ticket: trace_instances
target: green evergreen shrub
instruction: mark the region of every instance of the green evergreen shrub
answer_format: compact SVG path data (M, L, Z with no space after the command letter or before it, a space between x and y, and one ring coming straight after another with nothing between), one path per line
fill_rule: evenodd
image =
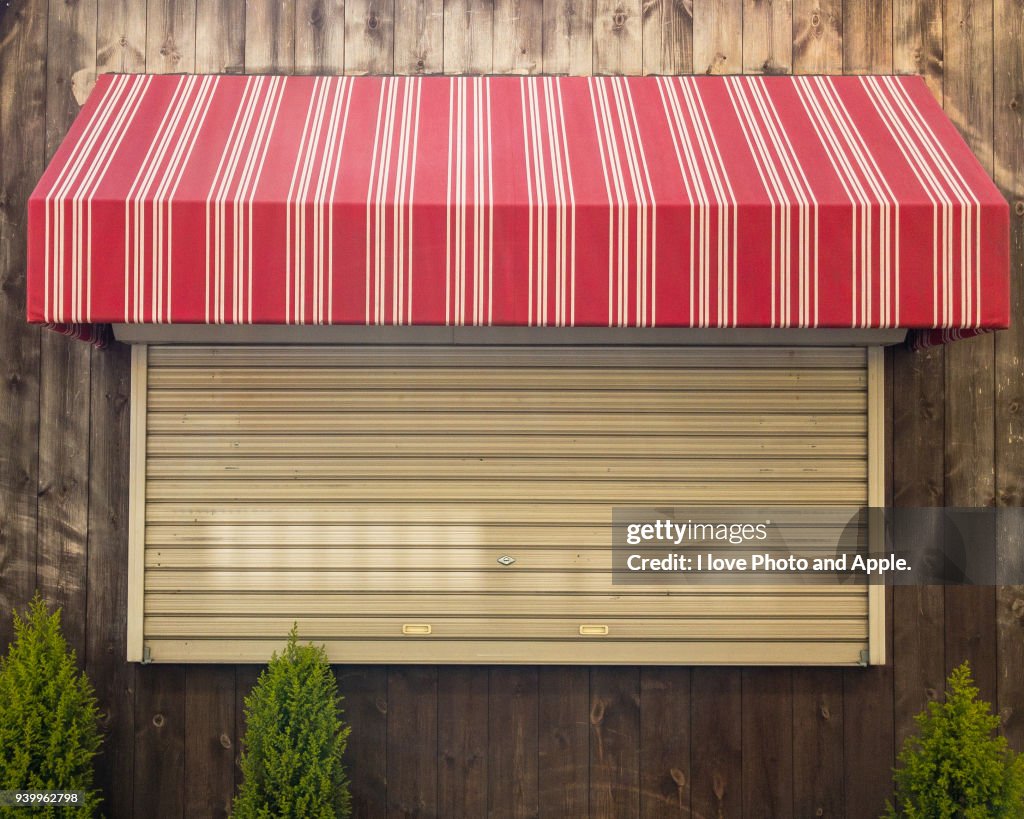
M994 734L1000 723L988 703L978 699L979 690L974 686L968 663L964 663L953 671L947 682L945 702L929 702L927 709L915 717L920 734L908 737L898 758L900 766L895 772L895 806L888 803L886 817L911 819L1019 819L1024 816L1024 758L1010 750L1005 737Z
M37 593L23 616L14 611L14 638L5 657L0 657L0 790L49 790L82 792L86 797L73 807L47 805L35 808L15 807L0 808L0 816L23 818L28 816L93 817L101 801L99 791L93 787L93 762L101 743L98 721L99 715L93 688L86 675L77 668L75 652L69 649L61 631L61 613L59 609L51 614Z
M243 778L234 806L234 819L333 819L350 815L350 794L342 760L350 730L342 721L340 712L341 698L323 646L298 645L297 627L293 627L283 654L275 654L245 701L246 730L240 764Z

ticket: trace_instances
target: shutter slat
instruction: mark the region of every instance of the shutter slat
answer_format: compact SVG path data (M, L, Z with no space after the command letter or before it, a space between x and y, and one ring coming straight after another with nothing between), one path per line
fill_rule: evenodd
M353 662L857 663L868 638L868 594L865 586L787 583L781 574L709 586L662 581L643 585L612 582L610 541L613 506L816 506L801 527L787 532L787 547L809 556L829 556L856 508L867 502L870 453L867 440L868 354L863 348L467 347L182 347L150 346L147 373L143 634L155 661L264 661L298 620L301 637L325 644L331 660ZM723 555L738 548L713 542L707 549Z

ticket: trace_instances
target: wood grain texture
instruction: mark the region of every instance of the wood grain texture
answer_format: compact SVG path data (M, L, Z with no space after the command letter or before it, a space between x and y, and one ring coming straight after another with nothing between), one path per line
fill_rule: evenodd
M472 75L491 73L494 17L494 5L492 0L446 0L443 4L443 71L448 74L467 74Z
M539 816L543 819L582 819L589 816L590 712L590 671L584 667L551 667L538 670L538 752Z
M146 70L147 9L146 4L132 0L98 0L96 40L96 72L141 72Z
M489 671L484 667L443 667L438 670L438 700L437 709L438 731L438 815L458 819L469 819L487 814L488 797Z
M235 748L237 743L235 698L236 692L236 670L230 666L189 666L185 670L184 715L184 808L185 816L229 817L234 789Z
M649 0L642 5L643 21L643 74L689 74L693 69L693 13L692 0Z
M874 666L869 668L844 670L843 709L844 778L845 808L848 816L874 816L880 814L892 793L892 769L895 763L893 720L893 687L891 666Z
M442 73L444 69L444 17L443 0L395 0L394 73L406 75L425 75Z
M185 815L186 782L185 777L185 667L181 666L139 667L136 676L135 703L135 743L133 816L145 816L160 819L164 817L181 817Z
M194 71L196 47L196 0L146 0L146 31L145 70L150 73L189 73Z
M88 523L89 449L89 412L82 412L82 404L88 405L90 358L81 350L70 348L45 334L42 340L40 411L39 500L37 583L47 598L64 609L64 632L82 657L85 623L86 534ZM95 81L97 4L86 2L55 7L50 16L48 28L47 156L52 154Z
M803 817L841 817L845 812L843 734L843 676L841 671L833 669L794 669L793 674L793 753L793 815Z
M46 4L36 0L9 11L0 27L0 294L0 346L4 353L0 361L0 436L5 454L0 460L0 645L5 647L13 635L11 612L29 602L36 588L36 554L40 373L40 332L24 324L25 284L25 202L43 168L46 131L46 54L47 32Z
M794 811L794 798L793 669L745 669L742 673L742 697L743 817L770 819L774 817L799 815Z
M693 72L700 74L737 74L742 72L743 59L742 46L742 22L743 0L693 0Z
M538 669L529 667L509 667L490 669L488 709L488 776L487 815L499 819L526 819L537 816L539 811L538 734Z
M893 350L891 372L898 389L893 394L893 435L893 470L890 485L894 504L899 507L942 506L944 502L944 452L936 443L944 438L944 348L935 348L916 354L904 349ZM893 655L894 715L894 737L897 751L916 727L912 717L938 696L945 678L944 638L944 590L936 586L904 586L893 589L893 643L900 648ZM893 67L896 72L921 74L940 101L942 94L942 4L934 0L893 0Z
M48 602L63 609L62 625L66 637L80 658L84 654L86 619L86 545L88 523L90 354L86 347L49 332L41 336L40 365L36 586ZM47 28L46 155L49 160L80 108L76 94L82 98L95 77L96 1L52 6Z
M773 75L791 73L793 69L793 13L792 0L744 0L742 23L742 64L744 73Z
M843 72L847 74L886 73L892 64L892 38L893 0L859 0L859 2L843 4Z
M392 667L387 672L387 817L432 817L437 815L437 668Z
M690 726L691 736L691 811L694 816L713 817L742 816L743 806L742 762L741 672L729 669L696 668L692 670Z
M638 668L594 668L591 672L590 701L591 738L590 743L590 807L592 815L607 817L640 817L640 764L639 753L640 731L640 676Z
M942 93L943 31L942 2L938 0L893 0L893 71L903 74L918 74L923 76L936 97L941 101Z
M919 353L899 349L894 355L893 375L900 388L894 392L894 427L901 431L894 441L892 490L897 507L942 506L944 502L943 451L935 443L944 437L944 352L941 347ZM945 674L944 649L944 595L942 586L901 586L893 590L893 613L894 642L899 648L893 659L895 736L898 749L909 734L916 730L912 717L941 692ZM939 533L919 533L925 538Z
M387 815L387 791L388 761L387 752L388 694L387 667L342 666L335 669L342 698L343 718L351 728L346 754L346 769L349 776L354 816L378 819Z
M544 20L543 25L543 50L542 61L544 74L584 76L594 73L594 0L547 0L543 5Z
M543 63L543 0L494 0L493 25L492 69L494 73L524 75L541 73Z
M123 568L127 565L128 471L128 447L110 444L128 440L130 385L130 349L122 344L106 350L92 350L88 547L85 669L95 687L101 715L103 751L96 761L97 783L104 796L104 812L113 817L131 816L134 755L134 707L135 665L126 663L126 639L127 579Z
M792 50L793 70L795 74L820 74L841 73L843 65L843 6L841 0L793 0L793 46Z
M634 75L643 72L643 46L642 42L643 24L641 9L641 0L594 0L595 6L593 69L596 75Z
M394 52L395 0L345 0L345 73L359 75L392 73L395 67Z
M945 357L946 411L945 418L945 503L950 506L993 506L995 499L994 380L994 337L989 335L948 347ZM992 74L993 24L993 3L970 0L950 0L944 4L943 24L945 47L943 85L944 107L984 166L991 171L993 167L993 79ZM996 631L996 597L993 587L949 587L945 588L946 645L945 652L947 671L967 659L982 697L992 702L996 696L996 644L989 636Z
M1010 202L1012 268L1016 271L1024 270L1024 50L1020 45L1024 37L1024 4L1019 0L996 0L994 8L994 179ZM1024 338L1019 317L1024 315L1024 289L1018 274L1011 283L1011 311L1016 321L1009 330L998 334L995 343L995 436L996 497L998 506L1024 506ZM1024 748L1024 585L997 587L997 707L1003 722L1003 731L1013 748ZM1019 565L1024 549L1019 532L1013 532L1000 541L999 559L1005 565Z
M301 74L341 74L345 69L345 0L296 0L295 15L295 72Z
M252 8L255 15L259 10L240 2L221 2L217 0L196 0L196 42L195 69L197 73L236 74L244 72L245 68L247 34L246 27L247 8Z
M242 782L241 757L246 748L246 731L247 727L246 712L246 699L251 693L258 681L260 675L266 667L266 665L246 664L233 666L235 674L235 690L234 709L235 731L236 736L234 762L234 792L236 796Z
M668 819L690 815L691 743L690 724L691 714L690 669L681 668L646 667L640 670L640 816L646 819Z
M291 74L295 65L295 25L296 17L295 0L247 0L245 7L245 70L252 74Z

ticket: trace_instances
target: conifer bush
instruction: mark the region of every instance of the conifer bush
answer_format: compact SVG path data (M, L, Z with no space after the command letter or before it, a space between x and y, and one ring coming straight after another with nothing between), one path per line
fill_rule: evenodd
M298 645L297 627L293 627L283 654L275 654L245 701L246 730L240 764L243 780L234 804L233 816L238 819L332 819L350 815L350 793L342 760L350 730L342 721L340 712L341 698L323 646Z
M69 650L61 631L61 613L59 608L51 614L37 593L23 616L14 611L15 637L5 657L0 657L0 790L75 791L85 795L75 806L0 807L0 817L46 816L59 817L89 817L94 815L101 801L99 791L93 787L93 762L101 743L98 721L99 715L93 688L85 674L78 669L74 650Z
M979 690L974 686L968 663L964 663L953 671L947 682L945 702L929 702L927 709L915 717L920 734L908 737L898 759L900 767L895 771L895 805L887 804L886 817L912 819L1019 819L1024 816L1024 759L1009 748L1005 738L994 733L999 725L999 718L991 713L990 705L978 698Z

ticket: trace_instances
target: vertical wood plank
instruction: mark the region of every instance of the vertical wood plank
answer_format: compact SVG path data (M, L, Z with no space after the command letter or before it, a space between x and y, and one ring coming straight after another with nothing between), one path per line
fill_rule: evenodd
M543 44L542 65L545 74L576 76L592 75L594 68L594 0L547 0L543 4Z
M103 749L96 762L96 780L103 793L105 814L113 818L132 816L134 807L135 697L135 665L126 663L127 559L128 483L128 449L124 445L111 446L111 441L128 441L130 408L130 348L116 344L105 351L92 349L89 493L86 669L95 687L101 713L101 724L104 734ZM97 12L96 71L140 72L145 70L146 4L121 0L99 0Z
M379 819L387 815L387 739L388 705L387 668L367 666L344 666L336 669L340 692L343 697L343 717L351 728L346 755L346 768L349 776L352 799L353 815L367 819Z
M999 506L1024 506L1024 378L1024 334L1020 325L1024 312L1024 290L1021 286L1021 272L1024 268L1024 48L1024 4L1018 0L996 0L994 12L994 179L1010 202L1012 283L1011 288L1011 329L998 334L995 341L995 400L996 494ZM1024 748L1024 585L997 587L997 704L1003 723L1003 731L1013 748ZM1020 566L1020 532L1000 542L1000 556L1002 561Z
M489 732L488 755L488 816L521 819L538 816L539 808L538 746L538 671L532 667L495 667L490 670L488 708Z
M950 345L945 356L946 374L945 499L948 506L992 506L995 500L994 454L994 338L990 335ZM943 84L944 107L986 169L992 170L993 132L993 0L946 0L943 21L945 48ZM995 593L992 587L947 587L945 597L947 671L967 659L983 698L994 701L996 693L995 642Z
M184 705L185 671L182 665L137 667L135 677L134 723L135 727L134 762L133 815L179 817L184 815L184 754L185 732ZM145 69L152 73L192 72L195 62L196 0L147 0Z
M820 74L841 73L843 65L842 26L842 0L794 0L793 13L793 71L797 74Z
M944 437L944 351L940 347L917 353L903 349L894 352L894 378L901 388L894 393L894 428L900 432L894 436L893 502L899 507L943 506L943 452L938 443ZM893 662L896 747L900 748L906 737L915 730L913 716L941 691L945 675L944 648L944 594L941 586L902 586L893 589L893 620L895 652Z
M743 670L742 693L743 817L773 817L794 815L793 777L794 773L793 750L793 724L792 669L750 668Z
M194 70L196 26L196 0L146 0L146 71L150 73L189 73Z
M5 647L13 636L12 611L30 601L36 586L37 463L39 380L39 330L24 325L26 199L43 169L45 138L46 75L45 67L47 35L46 4L36 0L9 10L0 29L4 46L0 51L0 294L0 342L3 350L0 385L0 435L5 442L25 442L11 448L0 461L0 645Z
M459 666L438 668L438 816L469 819L487 814L488 795L488 703L489 673L486 667Z
M85 649L89 456L89 402L90 360L88 347L58 334L48 332L42 336L40 369L39 416L38 515L36 567L36 586L49 604L62 608L62 627L69 644L81 659Z
M542 66L543 40L543 0L494 0L492 64L494 73L519 75L540 73Z
M742 15L742 61L744 73L776 75L791 73L793 68L793 13L792 0L744 0Z
M345 0L296 0L295 21L295 74L341 74L344 70Z
M146 71L145 51L147 26L146 15L146 4L127 0L99 0L97 15L96 62L97 73L108 72L136 73Z
M893 68L896 73L907 74L919 74L925 78L936 97L941 101L942 95L943 28L941 0L893 0Z
M56 333L44 333L41 338L38 457L36 586L50 604L63 608L62 627L70 646L82 657L85 645L85 629L89 459L89 403L90 357L88 348ZM71 4L63 3L50 6L47 28L46 155L48 161L66 133L78 111L87 94L95 79L96 0Z
M195 72L200 73L243 73L245 69L246 7L245 3L221 0L197 0L196 11L196 39Z
M721 817L741 816L743 808L742 765L741 676L740 670L715 668L696 668L692 671L691 694L691 748L694 752L691 758L691 811L694 816Z
M640 670L640 816L646 819L667 819L689 815L690 799L690 708L690 670L686 668L645 667Z
M843 4L843 71L847 74L862 74L887 72L892 64L892 25L893 17L892 0L861 0L855 3Z
M645 74L663 74L668 75L689 73L693 71L693 11L692 0L654 0L643 4L643 69Z
M593 68L595 74L618 75L635 75L643 72L642 16L640 0L595 0L594 38L593 49Z
M596 667L591 670L591 684L590 801L592 814L605 817L639 817L640 692L639 670L634 668Z
M539 816L545 819L584 819L590 815L589 800L590 673L586 667L543 667L538 672L538 709L539 739L538 744Z
M242 754L246 747L245 738L247 724L245 714L245 699L249 696L265 666L247 664L235 666L235 712L234 717L235 739L234 772L234 791L236 795L242 781L240 763Z
M444 17L443 0L395 0L395 74L439 74L444 70L443 48L443 27Z
M892 791L892 768L894 763L893 670L891 661L887 665L845 670L843 708L846 811L849 816L879 815ZM892 69L892 0L869 0L863 4L843 4L843 67L845 73L886 73ZM893 596L890 589L886 589L886 611L891 613ZM887 623L887 644L892 655L891 616ZM865 719L866 714L877 715L872 720Z
M47 27L46 60L46 161L48 162L64 137L94 81L96 72L97 0L81 0L77 2L52 4L49 9Z
M742 71L742 0L693 0L693 69L695 73L710 74L736 74Z
M185 667L176 665L138 667L136 675L135 720L134 808L132 815L159 818L185 816L184 802L186 787L184 772L185 719L184 710Z
M892 794L892 768L894 764L893 705L892 671L890 666L873 666L865 669L848 669L844 671L843 723L844 729L844 761L846 809L847 816L877 816L884 808L885 802Z
M245 38L244 47L246 72L252 74L291 74L295 66L296 15L295 0L247 0L245 10Z
M235 698L236 688L234 667L193 665L185 668L184 719L184 806L185 816L226 817L230 815L234 786L235 748Z
M843 673L837 669L793 669L793 815L803 817L839 817L845 814L843 738Z
M389 667L387 679L387 816L392 817L431 817L437 815L437 669L432 667Z
M476 75L490 73L492 65L494 6L492 0L443 0L443 71L449 74L471 74Z
M88 547L88 584L85 668L96 690L104 738L102 752L96 760L96 781L103 794L105 814L112 817L131 817L134 745L134 665L126 663L127 559L128 479L128 452L126 446L110 446L111 441L128 441L130 401L130 349L124 345L113 345L109 350L92 350Z
M395 0L345 0L345 72L349 74L388 74L394 72L394 22Z

